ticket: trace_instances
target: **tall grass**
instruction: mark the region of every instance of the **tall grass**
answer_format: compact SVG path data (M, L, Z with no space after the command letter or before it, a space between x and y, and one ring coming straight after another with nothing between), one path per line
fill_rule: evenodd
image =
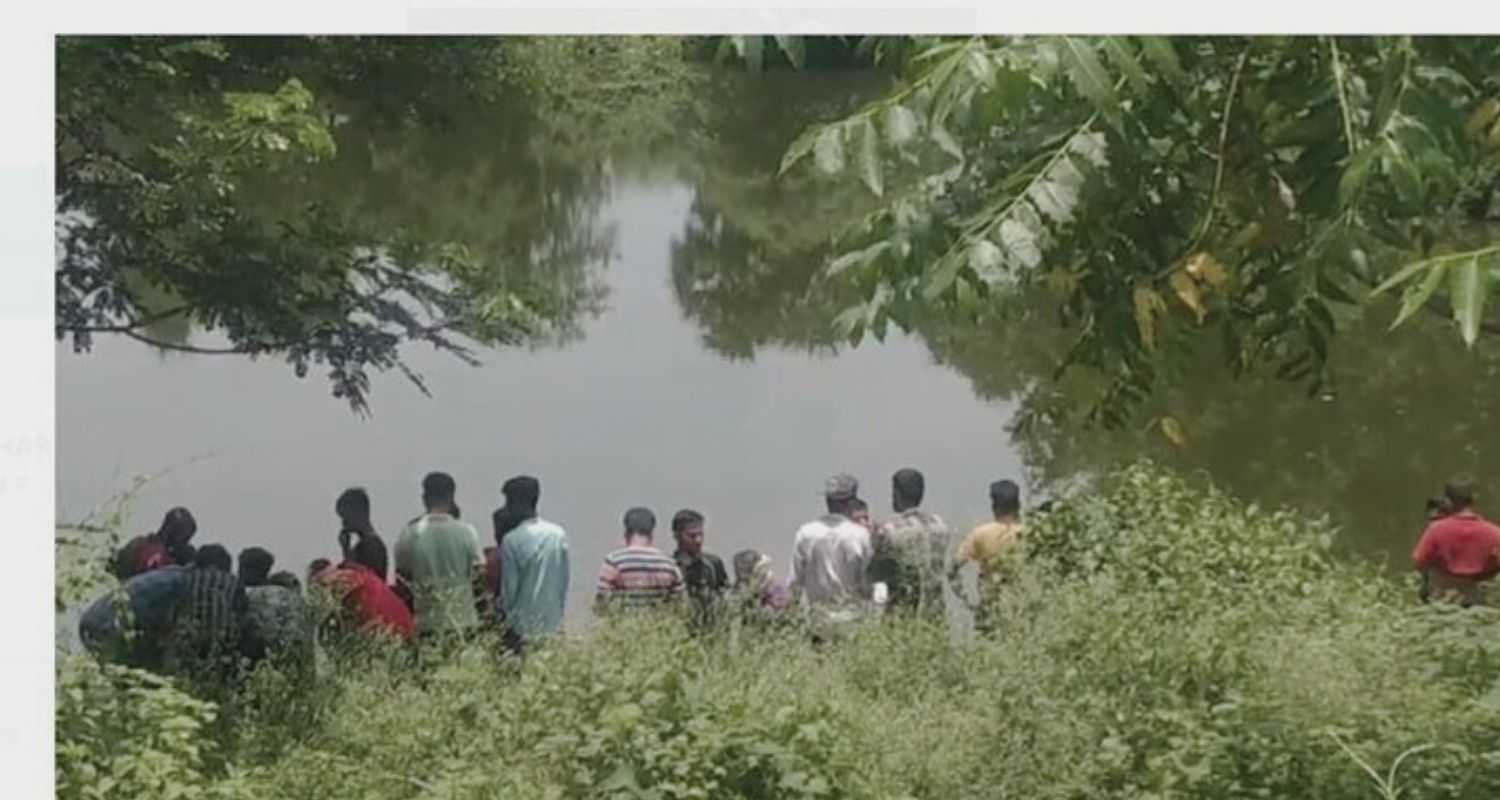
M1365 566L1331 560L1332 532L1324 522L1243 506L1220 494L1200 492L1141 464L1030 524L1027 564L995 609L999 631L991 638L956 644L946 632L913 622L871 625L837 647L813 648L794 629L694 638L673 618L622 620L542 650L521 664L499 658L491 641L480 641L421 671L389 653L342 653L315 692L298 692L273 672L258 673L240 698L221 709L142 677L77 658L59 666L59 796L459 798L1165 798L1500 799L1500 614L1417 606L1410 593Z

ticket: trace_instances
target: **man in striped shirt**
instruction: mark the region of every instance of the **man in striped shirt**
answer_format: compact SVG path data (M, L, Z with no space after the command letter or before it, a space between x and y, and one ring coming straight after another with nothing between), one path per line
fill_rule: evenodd
M625 546L608 554L600 570L596 586L596 613L602 614L619 608L634 609L662 606L682 597L684 589L682 573L674 560L653 546L653 534L657 519L649 509L637 507L627 511L624 518Z

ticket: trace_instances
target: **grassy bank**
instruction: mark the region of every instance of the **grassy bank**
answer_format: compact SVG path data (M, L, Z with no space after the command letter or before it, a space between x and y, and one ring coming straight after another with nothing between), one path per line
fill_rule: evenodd
M298 696L275 674L261 674L245 699L224 708L194 700L163 682L75 658L59 662L57 775L61 797L682 798L1380 798L1392 763L1408 752L1393 780L1404 798L1500 798L1500 613L1417 607L1410 592L1366 567L1329 558L1333 532L1316 520L1246 507L1141 466L1112 477L1097 495L1072 498L1060 511L1032 522L1029 563L997 610L1003 632L993 639L954 645L943 631L897 624L871 627L838 647L817 651L791 633L694 640L669 621L630 621L540 652L520 669L497 661L483 642L420 673L389 657L348 656L314 694Z

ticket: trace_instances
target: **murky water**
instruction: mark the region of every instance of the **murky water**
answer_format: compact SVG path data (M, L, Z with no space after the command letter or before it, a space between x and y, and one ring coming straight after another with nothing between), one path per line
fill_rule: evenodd
M1499 366L1493 349L1462 353L1450 329L1429 324L1387 337L1376 313L1339 353L1334 396L1314 400L1273 382L1234 383L1210 354L1146 414L1172 413L1190 432L1187 447L1172 447L1157 433L1041 428L1015 435L1007 428L1020 402L1049 374L1064 336L1042 324L1022 323L986 330L923 329L852 349L838 346L827 324L841 307L812 283L828 236L866 200L843 190L792 191L772 180L781 148L804 125L854 103L877 83L855 75L742 78L726 101L740 109L697 137L708 145L663 153L618 170L540 168L513 149L498 157L492 123L456 124L401 155L408 163L351 155L328 172L348 212L416 216L441 233L519 252L562 254L525 265L606 289L600 315L581 318L577 338L555 346L485 353L481 368L413 348L409 360L435 393L427 399L396 375L376 379L371 419L355 418L315 375L299 382L280 361L160 354L132 341L102 338L88 356L57 347L58 518L77 521L144 473L157 473L135 500L132 531L152 529L169 506L188 505L201 521L197 543L269 547L282 567L301 572L312 558L336 555L334 499L345 486L364 485L374 498L376 524L390 543L419 508L419 480L428 470L448 470L459 482L459 503L486 540L501 481L520 472L541 477L543 514L569 529L574 557L573 614L583 613L601 557L619 543L622 512L646 504L664 521L684 506L707 514L709 547L726 558L744 546L768 551L783 573L795 528L821 511L821 481L836 470L855 473L878 514L889 512L889 474L910 465L927 473L930 507L961 530L987 516L986 484L1002 476L1031 482L1029 500L1047 485L1145 453L1212 480L1247 498L1327 511L1346 524L1353 548L1402 557L1414 534L1423 499L1450 471L1471 470L1500 492Z

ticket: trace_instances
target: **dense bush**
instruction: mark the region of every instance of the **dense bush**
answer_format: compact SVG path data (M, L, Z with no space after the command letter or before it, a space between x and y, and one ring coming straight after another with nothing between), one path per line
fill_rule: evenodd
M907 622L869 627L835 648L815 649L791 631L688 638L680 625L649 619L622 619L514 664L484 640L417 670L401 656L344 655L329 664L315 697L291 714L287 685L261 674L232 709L237 725L210 727L206 708L163 686L141 703L86 660L63 662L58 700L59 794L64 797L193 795L313 798L966 798L1379 798L1391 764L1407 752L1393 780L1405 800L1492 800L1500 796L1500 613L1418 607L1411 594L1371 569L1330 559L1331 530L1322 522L1247 507L1140 466L1123 472L1033 522L1026 536L1028 560L995 610L999 631L993 639L954 644L946 632ZM189 748L199 746L225 754L210 767Z

